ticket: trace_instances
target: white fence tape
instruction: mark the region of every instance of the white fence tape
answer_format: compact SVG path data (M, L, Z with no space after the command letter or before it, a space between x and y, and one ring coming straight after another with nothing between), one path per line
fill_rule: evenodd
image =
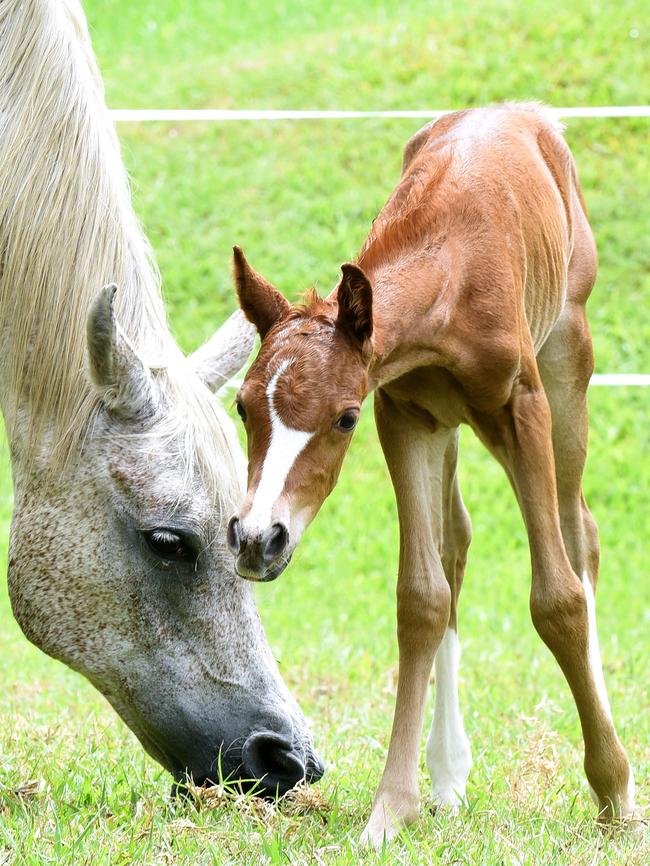
M650 386L650 374L596 374L592 377L590 385L597 386L619 387L623 386L644 387Z
M176 122L199 121L203 122L309 120L384 119L435 119L451 112L448 110L398 110L376 111L316 110L194 109L116 109L111 112L113 120L117 122ZM650 106L605 106L552 108L552 113L560 119L581 118L650 118Z
M346 111L342 110L296 110L244 109L240 110L220 109L117 109L110 111L114 122L206 122L320 120L373 119L435 119L451 112L449 110ZM650 118L650 106L604 106L552 108L552 113L559 119L584 118ZM650 374L595 374L591 381L591 386L650 386ZM222 391L240 387L242 380L236 379L223 386Z
M599 387L622 387L626 386L639 387L650 387L650 374L594 374L589 385ZM220 388L219 393L223 394L232 390L238 390L243 383L243 378L238 377L227 382Z

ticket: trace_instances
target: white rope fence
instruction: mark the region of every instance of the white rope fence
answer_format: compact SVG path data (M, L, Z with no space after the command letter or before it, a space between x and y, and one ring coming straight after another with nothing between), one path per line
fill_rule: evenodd
M625 386L640 387L646 387L650 386L650 374L594 374L591 379L590 384L593 387L621 387ZM223 394L233 390L237 390L242 386L244 379L240 377L227 381L219 390L219 394Z
M623 386L644 387L650 386L650 374L594 374L591 379L590 385L593 386L619 387Z
M397 110L375 111L314 110L228 109L116 109L111 111L113 121L123 123L157 122L174 123L186 122L281 121L346 120L353 119L418 119L433 120L448 114L452 110ZM551 112L559 119L586 118L650 118L650 105L631 106L604 106L552 108ZM650 374L594 374L590 385L598 387L650 387ZM241 387L242 380L238 379L225 384L223 391Z
M297 110L245 109L241 110L221 109L116 109L111 112L114 122L184 122L275 121L377 119L436 119L451 112L451 110L397 110L375 111L313 110ZM606 106L551 108L551 112L559 119L584 118L650 118L650 106Z

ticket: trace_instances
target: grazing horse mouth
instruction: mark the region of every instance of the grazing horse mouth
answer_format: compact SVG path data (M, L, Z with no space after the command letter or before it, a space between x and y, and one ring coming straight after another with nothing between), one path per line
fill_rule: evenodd
M137 735L144 747L173 777L171 793L173 799L191 796L193 788L212 787L225 784L239 790L261 797L274 799L283 795L301 783L311 784L320 780L325 771L324 764L315 752L310 740L300 737L295 742L292 734L287 735L269 727L254 730L245 737L233 742L229 748L218 749L210 755L199 749L193 759L182 758L160 738L155 730L140 717L142 724Z
M324 765L318 756L309 748L304 761L294 747L288 747L281 736L268 732L261 732L250 736L242 751L240 762L236 769L222 777L220 773L211 772L201 776L196 776L187 770L174 772L171 793L173 800L189 797L195 788L212 788L225 784L245 793L268 799L275 799L284 795L301 783L311 784L319 781L324 773ZM266 751L270 742L275 750L271 759Z

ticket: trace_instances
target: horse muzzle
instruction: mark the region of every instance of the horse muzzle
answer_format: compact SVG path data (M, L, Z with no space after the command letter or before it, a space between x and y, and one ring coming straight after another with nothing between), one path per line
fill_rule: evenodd
M271 730L263 730L251 733L243 744L240 757L234 762L228 752L222 753L214 764L214 768L202 773L190 772L188 768L174 773L175 781L172 790L173 796L178 796L187 791L188 778L197 787L208 787L224 782L236 783L243 791L250 791L259 796L273 798L282 796L302 782L311 784L320 780L324 773L324 764L309 746L304 753L282 734Z

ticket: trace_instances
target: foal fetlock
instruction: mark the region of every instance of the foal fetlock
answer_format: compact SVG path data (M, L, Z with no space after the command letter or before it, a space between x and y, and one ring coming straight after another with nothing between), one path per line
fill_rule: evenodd
M460 646L455 629L449 626L438 649L435 660L435 703L433 720L426 747L427 764L432 784L432 792L435 805L457 811L465 796L466 784L472 764L471 748L464 727L458 699L458 672L460 656Z
M600 821L630 817L634 814L634 780L631 767L615 730L604 681L596 628L594 596L589 579L586 574L581 585L572 573L560 589L536 593L531 598L531 611L535 627L560 664L575 697L582 727L585 746L584 766L592 797L598 806Z
M610 722L610 729L597 745L591 744L586 736L584 768L589 784L591 795L599 810L598 821L607 822L613 819L634 817L635 811L634 797L635 793L634 775L630 763L614 729L613 723Z

